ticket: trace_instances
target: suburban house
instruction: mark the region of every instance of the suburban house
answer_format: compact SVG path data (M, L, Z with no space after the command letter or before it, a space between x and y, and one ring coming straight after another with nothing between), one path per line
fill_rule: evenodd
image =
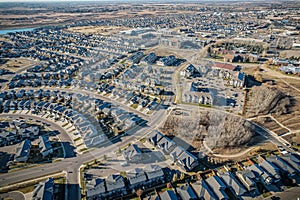
M178 158L176 162L176 164L180 167L185 171L190 171L199 164L198 161L197 157L196 157L189 152L187 151L183 151Z
M192 187L197 195L200 199L209 200L218 200L218 199L210 188L204 180L201 180L191 184Z
M225 191L226 187L226 186L218 176L212 176L208 178L207 177L206 181L210 187L211 187L213 192L214 192L218 199L223 200L229 200L229 198Z
M134 163L138 162L142 160L142 154L137 144L133 144L131 145L124 150L122 154L123 154L123 158L128 162L130 162Z
M106 193L105 182L105 180L100 178L95 178L97 179L92 179L86 186L86 196L88 200L90 200L94 199L98 197L100 197Z
M130 184L130 187L133 189L141 188L142 186L147 185L147 178L145 173L143 169L138 168L134 168L126 173L126 177Z
M198 198L193 189L189 184L185 184L177 188L177 192L181 198L181 199L188 200L197 200Z
M282 173L286 173L289 176L295 176L297 173L299 169L296 169L282 159L281 157L277 156L271 156L266 159L271 162L279 168L282 172Z
M158 131L155 130L151 132L148 136L148 142L154 146L156 146L160 140L164 137L164 135Z
M30 152L31 145L31 141L27 139L25 139L25 140L21 142L18 146L16 150L15 159L16 162L26 162L28 160Z
M39 150L43 157L47 157L49 155L53 153L53 149L49 140L48 136L41 135L43 136L39 136L39 143L38 141Z
M250 170L246 170L242 171L238 171L236 174L239 179L249 192L255 192L256 194L257 190L256 184L259 180L259 178L257 178L255 174Z
M121 194L125 195L127 193L126 190L124 179L121 175L114 174L110 174L106 179L106 186L108 194L111 195L116 194L116 193L121 195Z
M267 172L272 175L273 181L277 182L278 181L281 179L280 172L279 168L277 167L272 163L267 160L263 160L263 161L259 163L260 167L264 169Z
M151 184L161 182L161 183L164 182L164 174L163 170L160 166L151 164L152 165L147 165L144 169L145 172L148 179L150 185Z
M293 154L289 154L291 153L283 155L280 157L287 163L299 172L300 168L300 160Z
M228 172L226 172L224 173L219 175L219 176L226 185L230 188L233 193L234 194L239 198L246 194L247 192L247 191L242 184L240 184L238 180L234 177L232 173Z
M176 147L176 143L167 137L162 137L164 138L161 138L158 142L156 147L164 154L168 154L167 155L171 153L174 148Z
M50 178L45 181L46 182L41 182L37 185L35 187L33 193L32 200L47 200L54 199L54 194L53 196L54 190L54 179L52 178Z
M271 175L267 172L262 169L259 165L255 164L252 165L247 168L247 169L252 171L256 176L257 177L259 177L261 182L267 184L271 184L273 181L273 179Z
M167 190L155 198L155 200L178 200L178 196L177 198L176 194L174 190Z
M170 153L170 158L172 162L176 162L179 157L185 150L185 149L180 146L176 146L174 150Z

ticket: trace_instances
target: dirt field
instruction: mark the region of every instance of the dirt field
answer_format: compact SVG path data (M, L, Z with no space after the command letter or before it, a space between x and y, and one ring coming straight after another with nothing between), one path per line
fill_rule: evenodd
M128 30L128 29L120 27L116 27L96 26L82 26L80 27L74 27L67 29L69 31L78 32L86 34L93 34L110 35L115 34L121 31Z
M36 63L37 62L32 60L21 58L17 58L15 59L11 59L7 62L4 64L0 65L1 70L2 69L6 69L9 70L13 72L17 72L16 71L28 66L32 65Z
M268 129L272 131L278 135L279 135L279 136L284 134L290 131L288 131L288 130L282 127L275 121L271 118L270 117L267 117L263 118L258 119L260 120L255 120L255 122L261 125L262 125Z

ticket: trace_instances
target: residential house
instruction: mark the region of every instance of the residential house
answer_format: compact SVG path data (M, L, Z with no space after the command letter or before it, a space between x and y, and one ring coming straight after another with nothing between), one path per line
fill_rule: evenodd
M87 183L86 188L86 197L88 200L92 200L98 197L100 197L106 193L105 180L100 178L95 178L97 179L92 179L91 181Z
M49 155L53 153L53 149L49 140L49 137L44 135L40 136L39 137L39 143L38 141L39 150L43 157L47 157Z
M210 187L211 187L213 192L214 192L218 199L223 200L229 200L229 198L225 191L226 187L226 186L218 176L212 176L208 178L207 177L206 181Z
M290 165L281 158L278 156L271 156L266 159L271 162L277 166L282 172L282 173L286 173L288 176L292 176L296 175L299 169L297 169L297 170Z
M196 157L189 152L187 151L183 151L185 152L182 152L180 156L178 158L176 162L176 164L180 167L185 171L190 171L194 168L199 164L198 161L197 157Z
M233 193L234 194L239 198L246 194L247 192L247 191L241 183L234 177L232 173L228 172L226 172L219 175L219 176L226 185L230 188Z
M180 146L176 146L174 150L170 153L170 157L171 161L176 162L181 154L186 150Z
M16 150L15 159L16 162L26 162L29 158L30 151L31 145L31 141L27 139L25 139L25 140L21 142L18 146Z
M144 169L145 172L148 180L149 182L149 184L155 183L164 182L164 173L162 169L162 168L157 165L156 165L150 164L152 165L147 165Z
M297 158L296 155L292 154L289 153L289 154L282 155L281 158L287 163L299 172L300 168L300 159Z
M165 136L166 137L162 137L159 141L156 146L163 154L167 154L167 155L171 153L174 149L176 147L176 143L169 138Z
M178 196L177 198L175 191L174 193L174 190L166 190L166 191L159 195L159 198L158 196L154 199L157 200L178 200Z
M273 179L273 181L277 182L278 181L281 179L280 172L279 168L277 167L272 163L267 160L264 160L258 164L265 170L263 171L265 171L272 175Z
M249 192L253 192L257 191L256 183L258 180L255 174L250 170L243 170L245 171L240 171L236 173L236 174L239 179Z
M148 136L148 142L154 146L156 146L159 141L164 137L164 135L158 131L155 130L151 132Z
M50 200L54 199L54 179L52 178L48 178L45 182L41 182L36 186L35 187L33 193L32 200Z
M197 200L198 198L197 196L190 185L189 184L185 184L177 188L177 192L181 198L181 199L186 200Z
M142 159L142 154L137 144L133 144L126 148L123 152L123 156L126 161L129 162L135 163L141 161Z
M126 177L130 184L130 187L135 189L140 188L145 185L147 185L147 178L145 173L143 169L138 168L134 168L126 173Z
M261 182L267 184L271 184L273 181L273 179L271 175L266 171L258 165L256 164L254 164L250 166L246 169L253 171L251 172L255 173L256 177L259 177Z
M106 179L106 186L108 194L111 195L115 194L124 195L126 194L126 189L124 179L121 175L111 174L113 175L109 175Z
M191 184L192 187L197 195L199 199L204 200L218 200L218 199L210 188L204 180L201 180Z

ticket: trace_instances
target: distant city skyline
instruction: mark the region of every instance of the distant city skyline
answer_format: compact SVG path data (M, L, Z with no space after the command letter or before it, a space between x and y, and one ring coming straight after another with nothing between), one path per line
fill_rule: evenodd
M191 2L209 2L214 1L218 2L231 1L252 1L257 2L262 1L264 0L90 0L86 1L82 0L9 0L11 1L4 0L0 0L0 2L12 3L17 2L27 2L31 3L48 2L125 2L123 3L130 2L146 2L144 3L153 2L163 2L161 3L168 2L180 2L184 3ZM268 1L273 1L271 0L266 0L263 2Z

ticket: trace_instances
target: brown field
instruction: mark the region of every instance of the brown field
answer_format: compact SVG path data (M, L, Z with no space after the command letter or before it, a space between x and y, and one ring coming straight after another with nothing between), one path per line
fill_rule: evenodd
M272 131L278 135L282 135L290 131L288 131L288 130L282 127L275 121L271 118L270 117L267 117L263 118L258 119L260 120L254 121L257 123L261 125L262 125L268 129Z
M285 50L283 51L279 54L283 57L284 57L288 58L293 56L296 57L300 57L300 51L298 50Z
M37 63L36 62L36 61L31 60L22 58L13 58L15 59L10 59L9 61L4 64L0 65L1 70L2 69L6 69L9 70L13 72L15 72L24 68L30 66Z
M82 26L78 27L74 27L66 29L68 30L68 31L84 33L85 34L93 34L110 35L115 34L121 31L128 30L128 29L120 27L115 27L109 26L111 27L101 26Z
M296 133L290 134L289 135L283 136L283 138L293 145L297 146L298 145L299 147L300 143L300 132Z

